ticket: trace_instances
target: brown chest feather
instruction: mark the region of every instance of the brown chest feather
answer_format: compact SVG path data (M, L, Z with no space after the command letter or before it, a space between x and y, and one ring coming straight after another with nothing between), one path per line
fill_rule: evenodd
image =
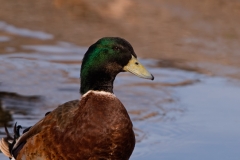
M113 94L90 92L79 101L77 100L68 102L60 106L44 118L39 126L33 126L32 130L38 127L39 132L29 138L17 158L24 156L29 157L41 157L45 159L64 159L68 160L95 159L117 159L125 160L129 159L135 144L135 137L132 128L132 123L125 108L119 100Z

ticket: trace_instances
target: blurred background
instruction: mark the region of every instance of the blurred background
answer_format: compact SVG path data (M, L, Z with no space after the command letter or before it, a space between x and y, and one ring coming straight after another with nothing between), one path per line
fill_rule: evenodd
M240 156L240 101L240 16L240 0L234 0L190 0L152 0L148 1L140 0L136 1L124 0L94 0L90 1L84 0L45 0L37 1L23 0L19 1L5 0L0 0L0 138L5 135L3 125L7 124L10 130L12 125L16 122L25 128L37 122L47 111L51 111L63 102L79 98L79 79L81 60L88 47L102 37L111 36L122 37L131 43L141 61L156 76L153 82L137 78L128 73L121 73L115 81L115 93L126 107L134 124L137 141L136 147L131 159L176 160L210 160L214 159L223 160L239 160ZM7 159L0 153L0 160Z

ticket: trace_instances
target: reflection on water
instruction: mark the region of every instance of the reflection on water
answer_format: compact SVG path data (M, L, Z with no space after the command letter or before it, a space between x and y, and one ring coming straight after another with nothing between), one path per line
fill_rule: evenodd
M53 37L53 35L49 34L39 31L32 31L28 29L20 28L18 28L12 25L10 25L5 22L0 21L0 30L2 31L16 35L32 38L36 38L38 39L45 40L52 39ZM6 41L6 39L7 37L4 36Z
M201 159L216 159L223 160L233 154L232 160L239 158L240 154L238 150L240 146L239 139L240 129L238 126L240 119L237 113L239 113L239 103L240 87L231 85L227 79L210 77L200 70L196 70L189 68L182 68L178 62L141 59L140 61L145 65L156 78L153 82L138 78L128 73L120 73L115 81L114 92L126 107L134 124L137 141L136 147L131 159L180 159L184 160ZM31 31L25 32L31 35L13 33L5 28L4 32L0 32L0 42L7 44L2 50L0 56L0 129L1 137L4 130L1 124L8 122L11 124L16 121L25 128L35 123L48 112L57 107L58 105L67 101L79 98L79 76L81 60L86 49L70 43L56 41L53 36L51 41L35 37L36 33L40 32ZM9 50L8 44L17 39L23 39L20 44L13 43ZM1 153L0 159L7 159ZM18 28L8 25L18 31ZM13 34L8 36L6 32ZM5 33L3 37L1 33Z

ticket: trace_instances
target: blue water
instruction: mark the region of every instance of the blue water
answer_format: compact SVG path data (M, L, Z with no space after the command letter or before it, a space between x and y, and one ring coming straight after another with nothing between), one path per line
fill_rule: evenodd
M240 111L239 102L239 98L240 90L239 85L236 85L223 78L213 77L202 77L201 82L190 86L178 87L174 88L175 93L179 98L178 105L186 107L186 111L184 115L179 118L175 121L161 124L155 123L150 126L146 125L150 133L157 132L153 141L159 141L159 143L147 147L148 154L138 155L134 154L133 159L145 159L149 158L151 159L174 160L178 159L185 160L210 160L214 159L223 160L238 160L240 156L239 147L240 149L240 120L239 115ZM139 144L139 146L145 152L144 145Z
M150 71L155 76L155 80L151 81L139 78L129 73L123 73L119 74L115 81L114 91L118 98L123 102L129 113L134 125L137 141L131 160L144 160L148 159L155 160L221 160L240 160L240 149L240 106L240 85L239 81L221 77L212 77L194 72L190 72L179 69L165 68L158 67L158 61L149 59L139 59ZM20 37L32 38L36 41L33 46L24 42L17 47L13 46L4 48L4 53L0 54L0 92L16 93L22 96L36 96L39 100L33 101L28 98L22 98L2 97L3 109L10 112L13 117L12 123L16 121L24 127L32 125L38 121L47 111L51 111L60 104L80 97L79 92L79 75L81 60L87 48L78 46L71 43L55 41L47 42L46 39L54 39L53 35L37 31L32 31L15 27L11 25L1 22L0 25L0 30L13 34ZM11 43L11 37L0 35L0 43ZM8 159L0 153L0 160ZM0 132L5 131L1 127ZM5 135L0 134L1 137Z

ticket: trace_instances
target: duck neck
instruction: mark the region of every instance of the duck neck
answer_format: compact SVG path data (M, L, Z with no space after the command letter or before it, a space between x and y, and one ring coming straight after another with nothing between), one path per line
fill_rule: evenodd
M81 74L81 85L80 92L82 95L89 91L89 90L102 91L113 93L113 83L116 77L103 72L96 72L94 73L88 73L87 75L83 76Z

